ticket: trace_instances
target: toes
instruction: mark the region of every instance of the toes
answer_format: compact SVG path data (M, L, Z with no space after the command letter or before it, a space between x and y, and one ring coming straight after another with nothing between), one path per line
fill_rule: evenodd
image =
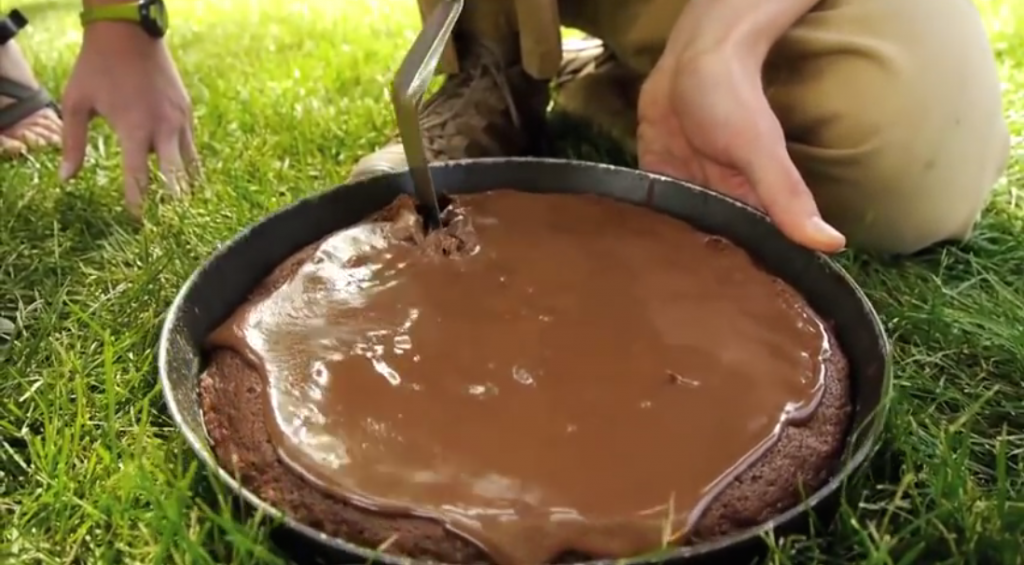
M41 148L47 145L47 143L39 133L41 130L34 128L26 128L17 134L16 137L26 146L31 149L36 149Z
M59 129L55 132L51 130L45 130L40 133L40 137L44 140L44 144L48 146L56 147L60 147L62 143L61 133Z
M36 120L35 122L41 128L60 136L63 125L61 118L52 110L48 109L35 115Z
M61 142L62 129L63 125L58 116L50 110L46 114L40 115L28 124L25 130L42 141L42 145L53 146L59 146Z
M53 110L47 109L30 116L9 131L3 134L8 138L28 148L34 149L51 146L59 146L61 142L61 134L62 124L59 118Z
M48 145L58 146L61 144L63 124L60 118L54 112L50 111L35 124L36 128L35 133L44 139Z
M24 153L27 151L27 147L21 142L4 135L0 135L0 155L19 155Z

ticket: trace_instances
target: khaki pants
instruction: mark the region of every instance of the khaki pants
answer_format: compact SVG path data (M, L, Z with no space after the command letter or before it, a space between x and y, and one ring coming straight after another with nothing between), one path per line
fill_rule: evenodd
M845 234L851 245L890 253L909 253L941 241L966 238L1008 162L1009 135L1002 111L1000 84L993 55L979 15L971 0L823 0L779 41L766 64L764 81L767 95L788 136L789 151L815 196L825 218ZM518 49L524 68L536 78L553 78L561 58L559 25L578 28L603 40L621 62L615 88L601 88L600 78L575 94L591 118L615 128L635 128L635 96L640 83L659 58L673 24L686 4L685 0L467 0L459 32ZM451 48L442 66L446 72L457 71L457 61ZM424 13L439 0L420 0ZM620 88L631 80L634 88Z

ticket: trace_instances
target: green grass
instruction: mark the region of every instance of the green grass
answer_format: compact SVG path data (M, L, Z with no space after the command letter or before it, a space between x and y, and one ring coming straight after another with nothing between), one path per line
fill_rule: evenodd
M190 202L150 207L145 227L135 227L122 212L118 150L108 130L95 140L85 176L64 187L56 183L56 156L41 153L28 160L0 163L0 315L17 320L22 330L0 356L0 563L275 563L264 524L235 522L164 413L155 373L154 347L160 320L180 283L218 244L276 208L342 181L356 158L385 140L393 124L384 89L417 24L409 2L194 0L174 3L173 45L196 106L200 151L205 157L206 181ZM807 540L791 540L772 555L771 563L1021 563L1024 559L1024 235L1022 145L1017 143L1011 169L971 244L892 264L849 253L841 259L872 296L895 342L895 397L884 447L866 475L854 485L833 531ZM61 85L72 62L79 36L73 3L36 3L22 4L37 19L22 41L46 85ZM1007 106L1016 140L1024 133L1024 4L1017 0L982 1L1004 72ZM559 129L565 154L597 159L606 153L566 127Z

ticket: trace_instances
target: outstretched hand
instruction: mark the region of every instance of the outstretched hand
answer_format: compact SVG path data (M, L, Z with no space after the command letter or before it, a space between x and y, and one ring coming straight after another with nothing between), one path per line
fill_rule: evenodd
M638 110L639 125L637 133L639 164L642 169L703 185L765 211L785 235L800 244L822 252L837 252L845 246L845 238L822 219L813 197L788 154L783 131L763 92L760 65L724 50L690 54L682 50L674 54L667 51L642 88Z
M82 167L87 147L89 122L97 115L106 119L116 133L122 150L125 204L134 215L140 214L149 182L149 154L155 152L159 162L160 172L170 193L177 195L187 189L187 179L198 163L193 141L191 104L171 56L165 44L148 36L135 24L120 22L95 22L86 30L81 49L65 91L62 103L64 116L63 141L63 157L60 172L63 181L75 176Z

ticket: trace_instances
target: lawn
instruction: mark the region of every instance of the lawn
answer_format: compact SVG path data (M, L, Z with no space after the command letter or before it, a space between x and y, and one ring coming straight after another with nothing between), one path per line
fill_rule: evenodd
M207 176L190 201L151 207L141 229L122 213L118 149L108 130L94 140L85 176L63 187L56 180L57 157L50 153L0 165L0 316L17 320L22 330L0 352L0 563L279 563L268 543L266 525L234 521L165 413L155 373L154 348L161 319L180 283L221 242L278 207L343 181L356 158L386 140L393 125L385 89L418 24L410 1L193 0L173 3L172 45L196 106L197 134ZM874 300L895 343L895 398L884 445L869 472L854 483L833 530L809 539L790 539L771 554L770 563L1023 563L1024 552L1024 204L1019 200L1024 184L1024 6L1021 0L979 0L1000 58L1017 157L970 244L895 263L847 253L841 259ZM66 77L79 42L75 3L31 1L20 4L35 21L22 40L44 82L56 89ZM608 158L607 146L583 141L582 129L558 128L562 154L588 158Z

